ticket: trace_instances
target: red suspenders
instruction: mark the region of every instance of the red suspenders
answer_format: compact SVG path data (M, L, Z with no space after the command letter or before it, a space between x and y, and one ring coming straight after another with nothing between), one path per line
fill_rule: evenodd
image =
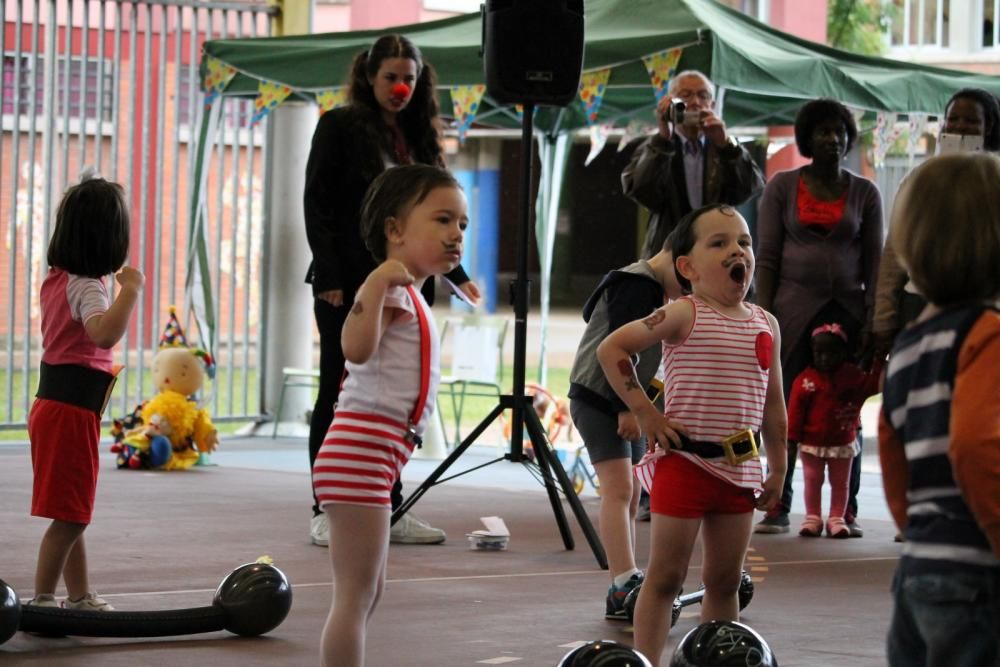
M431 355L431 339L429 323L422 306L420 297L411 284L406 287L413 303L418 321L420 337L420 386L417 399L408 421L406 439L414 443L419 447L422 443L422 439L415 433L424 411L429 392Z

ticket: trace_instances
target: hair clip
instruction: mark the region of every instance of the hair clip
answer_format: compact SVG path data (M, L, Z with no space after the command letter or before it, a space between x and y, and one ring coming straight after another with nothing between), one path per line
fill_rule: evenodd
M89 180L103 178L95 165L87 165L80 171L80 184Z

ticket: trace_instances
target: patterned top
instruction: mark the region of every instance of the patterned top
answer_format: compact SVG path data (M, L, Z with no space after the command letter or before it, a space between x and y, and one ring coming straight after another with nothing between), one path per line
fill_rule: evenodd
M788 440L799 443L809 453L826 458L852 457L857 453L854 449L861 408L867 398L877 393L881 366L877 364L868 374L848 361L831 373L823 373L811 366L800 373L793 383L788 406ZM807 447L838 447L847 445L846 450L842 453L811 451Z
M748 319L740 320L725 316L693 297L684 297L694 308L694 323L685 340L676 345L664 345L665 397L665 416L685 426L692 440L717 442L741 430L759 431L762 422L773 346L773 332L764 310L754 304L747 304L753 313ZM759 458L732 466L722 459L705 459L689 452L679 452L710 473L741 487L760 491L762 483L762 467Z
M98 347L86 332L84 325L86 321L107 311L110 301L106 287L101 280L71 274L61 269L53 267L43 281L40 291L42 343L43 350L42 361L52 365L71 364L111 373L113 357L112 350Z
M997 441L996 394L988 385L995 382L996 367L991 360L1000 342L1000 317L981 306L952 308L906 329L898 336L890 360L883 396L883 410L879 436L884 475L892 477L885 482L890 509L900 506L889 488L897 488L908 467L906 495L906 528L900 569L908 573L955 571L973 566L1000 568L1000 559L992 550L983 529L997 533L998 507L996 488L997 449L989 444ZM898 459L905 455L905 471L899 470ZM985 400L984 406L969 405L977 400ZM979 411L971 415L961 412L971 409Z

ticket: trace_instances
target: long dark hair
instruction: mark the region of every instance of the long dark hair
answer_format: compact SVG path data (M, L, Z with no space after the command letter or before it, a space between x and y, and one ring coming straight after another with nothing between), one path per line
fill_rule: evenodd
M64 194L57 211L55 228L47 249L47 262L49 266L59 268L73 274L93 278L100 278L118 271L126 262L130 241L130 217L122 186L98 177L88 179L72 187Z
M436 75L432 65L423 61L420 50L406 37L396 34L390 34L378 38L368 50L358 54L352 63L348 84L348 96L351 104L369 111L378 130L378 141L388 153L392 154L390 139L382 120L381 109L375 97L369 79L376 76L383 61L388 58L406 58L414 61L417 65L418 75L410 101L398 115L397 121L414 153L414 160L426 164L444 166L440 141L440 111L436 93Z
M985 150L992 152L1000 152L1000 104L995 96L983 89L970 87L961 89L952 95L945 106L944 113L946 119L948 111L955 100L960 98L969 99L979 104L983 112L984 124L984 139L983 146Z

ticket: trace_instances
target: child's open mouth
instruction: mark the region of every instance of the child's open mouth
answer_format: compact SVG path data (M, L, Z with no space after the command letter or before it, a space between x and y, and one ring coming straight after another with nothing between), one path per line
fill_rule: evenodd
M746 277L747 267L741 262L736 262L730 269L730 277L734 282L742 284Z

